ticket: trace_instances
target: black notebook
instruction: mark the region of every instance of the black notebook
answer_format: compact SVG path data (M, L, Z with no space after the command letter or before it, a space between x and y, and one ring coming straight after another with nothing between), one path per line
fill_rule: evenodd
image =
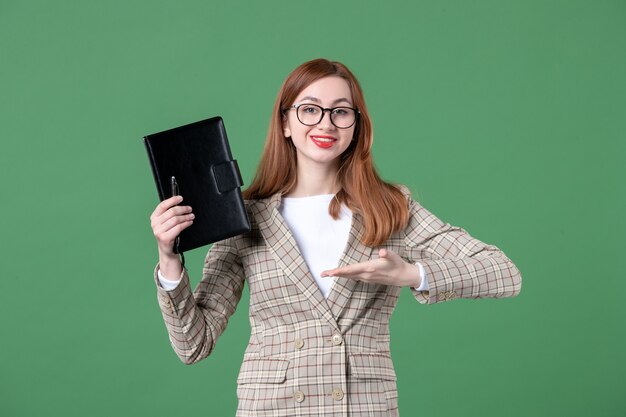
M181 204L191 206L195 216L193 224L181 232L174 249L177 254L249 231L250 227L240 188L243 184L237 162L232 157L222 117L215 117L165 131L145 136L144 141L161 202L175 194L181 194L184 200Z

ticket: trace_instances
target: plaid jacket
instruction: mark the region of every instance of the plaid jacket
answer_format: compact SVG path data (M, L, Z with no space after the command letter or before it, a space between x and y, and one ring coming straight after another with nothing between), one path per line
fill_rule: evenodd
M328 298L324 298L300 253L292 234L278 211L282 196L277 194L267 199L246 202L252 228L251 232L215 243L207 254L201 281L192 294L187 271L183 271L181 283L171 292L158 287L158 299L173 349L185 364L195 363L210 354L236 308L247 279L250 295L249 314L251 333L237 380L238 416L398 416L396 377L390 353L389 321L402 288L336 278ZM377 250L384 247L397 253L409 262L421 262L428 274L429 292L411 290L418 303L432 304L458 298L505 297L517 295L521 288L521 275L513 263L496 247L473 238L463 229L444 223L411 198L408 189L402 186L410 208L410 220L406 228L377 248L365 247L357 238L362 226L361 216L354 212L348 241L340 262L340 266L366 261L377 256Z

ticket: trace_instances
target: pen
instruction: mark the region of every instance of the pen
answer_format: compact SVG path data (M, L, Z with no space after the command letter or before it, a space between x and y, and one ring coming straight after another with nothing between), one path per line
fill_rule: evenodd
M171 197L179 195L179 189L177 181L175 176L171 176ZM179 248L180 240L180 236L177 236L175 240L175 252L180 254L181 256L181 261L184 268L184 255L180 252Z

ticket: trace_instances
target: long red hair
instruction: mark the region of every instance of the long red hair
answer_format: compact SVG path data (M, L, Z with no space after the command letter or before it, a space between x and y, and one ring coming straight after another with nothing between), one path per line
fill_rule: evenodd
M407 199L397 186L383 181L376 172L371 153L373 138L373 130L371 121L359 82L349 69L341 63L324 59L315 59L301 65L288 75L279 91L274 106L266 141L259 165L252 183L243 193L244 199L259 199L266 198L276 193L287 194L295 187L297 179L297 156L295 147L291 141L286 139L283 133L283 121L284 113L293 103L302 90L315 81L328 76L338 76L346 80L350 88L354 106L360 111L352 143L341 156L337 178L340 190L329 206L329 214L335 219L339 219L340 203L344 204L354 212L362 216L364 228L360 236L361 242L367 246L374 247L383 243L394 233L404 228L408 222L409 215Z

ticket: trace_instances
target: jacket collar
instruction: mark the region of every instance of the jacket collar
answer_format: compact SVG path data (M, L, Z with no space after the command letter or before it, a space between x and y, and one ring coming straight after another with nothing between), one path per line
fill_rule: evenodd
M353 300L352 294L362 283L351 279L335 277L328 299L324 298L307 265L288 226L279 211L282 198L281 193L276 193L270 197L262 200L267 206L257 212L259 228L277 264L284 272L287 279L292 281L326 320L336 329L349 325L353 318L348 315L357 310L347 308ZM353 213L351 226L347 243L339 262L338 267L370 260L373 248L363 245L360 241L359 236L363 229L362 217L357 213Z

